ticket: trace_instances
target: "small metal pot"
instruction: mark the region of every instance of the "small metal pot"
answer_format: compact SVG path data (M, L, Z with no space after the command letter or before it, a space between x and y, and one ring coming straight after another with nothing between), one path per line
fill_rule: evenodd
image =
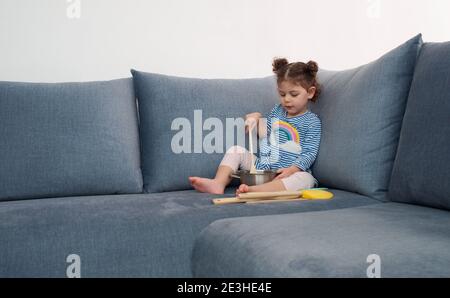
M235 173L230 175L232 176L231 177L240 179L241 184L246 184L250 186L263 184L272 181L277 175L276 171L272 170L257 170L256 174L251 174L249 170L240 170Z

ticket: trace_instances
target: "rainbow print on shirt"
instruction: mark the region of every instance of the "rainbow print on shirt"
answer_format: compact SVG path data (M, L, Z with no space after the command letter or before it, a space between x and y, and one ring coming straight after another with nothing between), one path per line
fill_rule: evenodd
M270 140L273 145L277 145L278 143L280 149L297 154L301 152L300 136L296 128L289 123L281 120L277 120L272 123L272 129L270 137Z

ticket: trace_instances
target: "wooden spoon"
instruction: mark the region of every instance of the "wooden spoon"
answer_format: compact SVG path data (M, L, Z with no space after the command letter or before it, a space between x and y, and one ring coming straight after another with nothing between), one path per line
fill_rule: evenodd
M245 203L253 203L265 201L272 202L277 201L284 202L289 200L293 201L297 201L298 197L299 196L285 196L283 197L274 197L266 199L242 199L238 197L226 198L220 198L214 199L212 200L215 205L224 205L228 204Z
M252 129L254 128L250 127L249 128L249 149L251 156L251 165L250 174L255 174L257 173L255 165L255 157L253 153L253 146Z

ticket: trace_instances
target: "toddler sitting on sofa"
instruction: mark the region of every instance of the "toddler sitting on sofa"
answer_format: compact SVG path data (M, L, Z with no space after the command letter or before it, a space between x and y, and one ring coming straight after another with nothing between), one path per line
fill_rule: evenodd
M320 92L320 87L317 79L318 65L315 61L289 63L285 58L273 60L273 70L276 75L280 101L272 110L267 118L267 125L262 125L262 115L257 112L246 115L246 130L259 126L258 132L261 139L260 157L254 157L256 170L277 170L277 175L273 181L259 185L251 186L242 183L235 193L270 191L295 190L311 188L317 186L318 182L313 176L310 168L316 159L319 148L321 135L321 122L317 115L308 110L307 105L309 101L315 102ZM214 179L198 177L189 177L190 183L197 191L223 195L225 187L231 182L231 174L239 169L250 170L252 161L251 153L246 149L240 146L234 146L228 149L219 166Z

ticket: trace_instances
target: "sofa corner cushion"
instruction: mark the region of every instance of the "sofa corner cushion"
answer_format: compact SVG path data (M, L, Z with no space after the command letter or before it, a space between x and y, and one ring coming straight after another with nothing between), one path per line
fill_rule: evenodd
M243 118L245 114L256 111L269 112L278 101L274 76L264 78L250 79L201 79L177 77L143 72L132 70L136 93L139 105L140 135L142 150L142 167L145 192L156 192L188 189L192 188L188 180L188 176L199 176L213 178L216 170L227 149L232 145L246 145L238 140L238 135L245 136L243 132ZM236 120L236 125L233 130L225 128ZM175 150L173 146L181 147Z
M321 70L318 75L319 81L322 85L322 93L316 103L311 105L311 110L320 116L322 123L322 138L318 156L312 168L315 176L323 185L356 192L382 200L386 200L386 194L399 137L403 115L418 53L423 41L420 34L373 62L354 69L342 71L331 71Z
M268 216L247 217L219 220L212 223L198 236L192 255L192 268L194 277L223 278L326 277L368 277L367 272L379 274L383 277L450 277L450 269L448 265L450 261L450 235L447 230L450 223L450 215L448 211L397 203L382 203L369 206L328 211ZM380 265L379 270L374 269L375 262Z
M140 159L136 102L131 78L110 81L78 83L36 83L0 82L0 200L8 200L83 195L126 193L142 193L142 176L140 168Z
M450 174L450 42L443 43L425 43L419 56L404 117L397 155L394 165L389 192L389 198L394 201L417 204L450 210L450 185L448 181Z

